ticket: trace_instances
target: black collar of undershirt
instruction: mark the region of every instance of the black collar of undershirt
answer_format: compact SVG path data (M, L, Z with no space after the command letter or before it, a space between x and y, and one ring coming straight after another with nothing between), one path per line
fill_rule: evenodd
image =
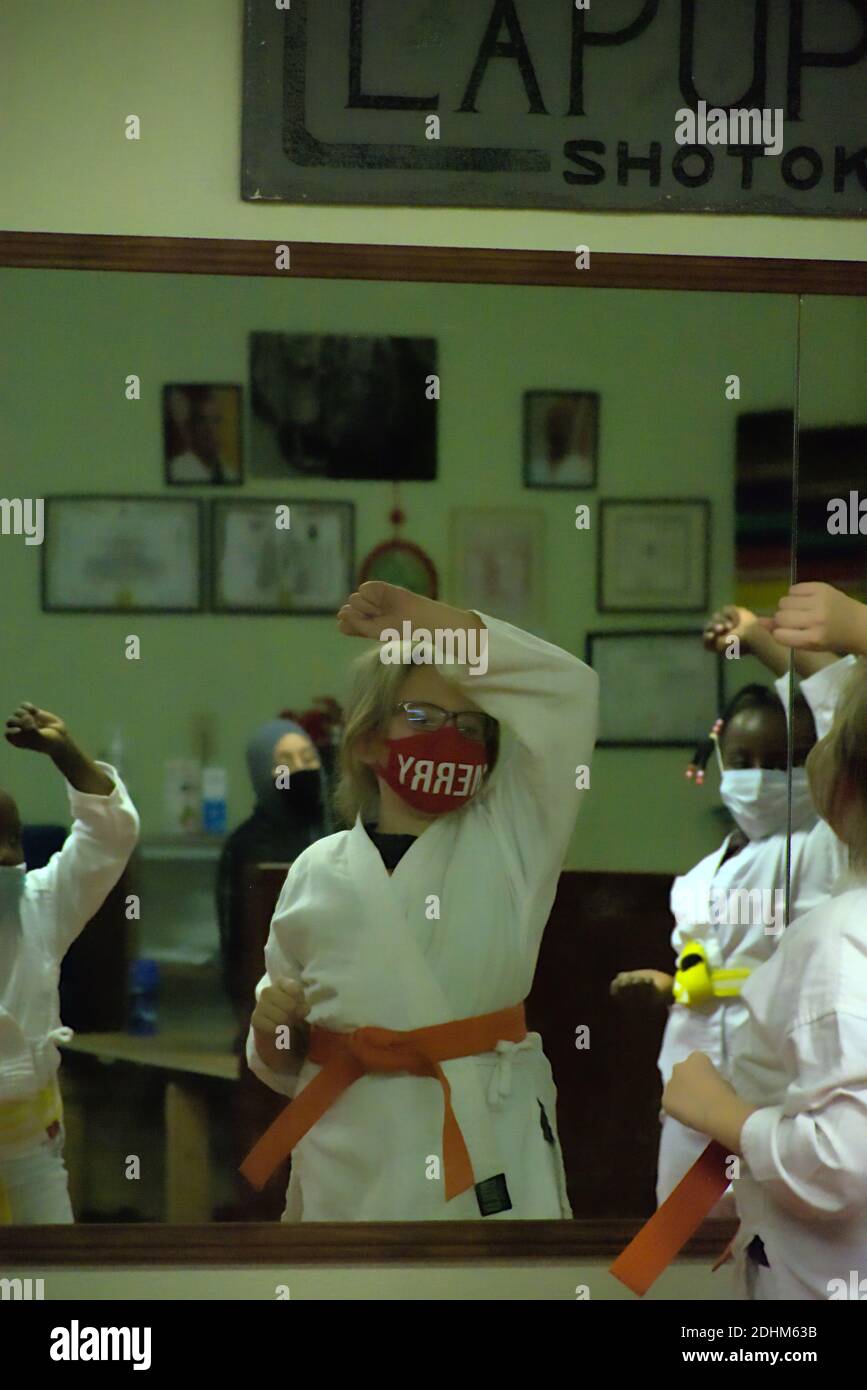
M364 823L364 829L378 850L387 869L391 871L395 868L403 856L414 842L417 836L409 834L398 834L381 832L376 829L374 823Z

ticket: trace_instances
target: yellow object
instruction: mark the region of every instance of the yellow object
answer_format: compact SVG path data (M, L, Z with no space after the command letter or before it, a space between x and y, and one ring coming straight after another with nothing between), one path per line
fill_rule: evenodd
M740 994L742 982L752 973L746 968L712 969L708 961L705 946L700 942L692 941L685 946L678 959L673 988L674 1001L686 1007L696 1007L714 999L734 997Z
M47 1130L55 1123L62 1120L62 1101L58 1084L55 1078L35 1096L20 1100L0 1102L0 1153L6 1147L17 1147L31 1142L37 1144L45 1139ZM0 1198L0 1212L2 1212L2 1198Z

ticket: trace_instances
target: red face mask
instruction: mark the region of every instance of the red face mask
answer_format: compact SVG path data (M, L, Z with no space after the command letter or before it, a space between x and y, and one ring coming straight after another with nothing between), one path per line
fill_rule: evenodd
M442 814L458 808L467 802L478 789L487 768L487 749L485 744L465 737L449 724L441 729L387 740L388 754L385 764L376 769L380 776L406 804L426 814Z

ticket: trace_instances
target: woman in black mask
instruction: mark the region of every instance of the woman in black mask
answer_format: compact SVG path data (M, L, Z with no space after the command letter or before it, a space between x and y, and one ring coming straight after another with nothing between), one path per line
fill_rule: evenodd
M218 867L217 901L224 983L238 1016L242 1050L253 1004L253 987L261 974L264 941L250 941L249 935L258 925L246 920L245 907L254 868L261 863L290 864L308 845L331 832L326 779L318 753L307 732L298 723L278 718L262 725L247 743L247 761L255 796L254 812L227 838ZM250 982L246 962L255 962L255 978Z

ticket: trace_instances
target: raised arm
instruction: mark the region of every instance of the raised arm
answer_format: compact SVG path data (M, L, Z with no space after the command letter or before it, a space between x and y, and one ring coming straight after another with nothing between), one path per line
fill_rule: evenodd
M56 907L50 919L53 923L52 948L60 958L92 917L118 881L138 840L139 816L117 772L107 764L94 761L75 743L61 718L31 704L22 704L6 722L5 738L13 747L39 752L49 756L66 781L73 824L63 848L51 858L48 865L31 873L34 886L53 895Z
M734 605L728 605L713 614L706 626L703 634L704 646L711 651L725 653L733 637L737 638L743 650L752 655L777 677L785 675L789 672L789 647L781 642L773 629L774 618L761 618L746 608ZM798 650L794 659L795 671L802 677L808 677L836 659L831 652Z

